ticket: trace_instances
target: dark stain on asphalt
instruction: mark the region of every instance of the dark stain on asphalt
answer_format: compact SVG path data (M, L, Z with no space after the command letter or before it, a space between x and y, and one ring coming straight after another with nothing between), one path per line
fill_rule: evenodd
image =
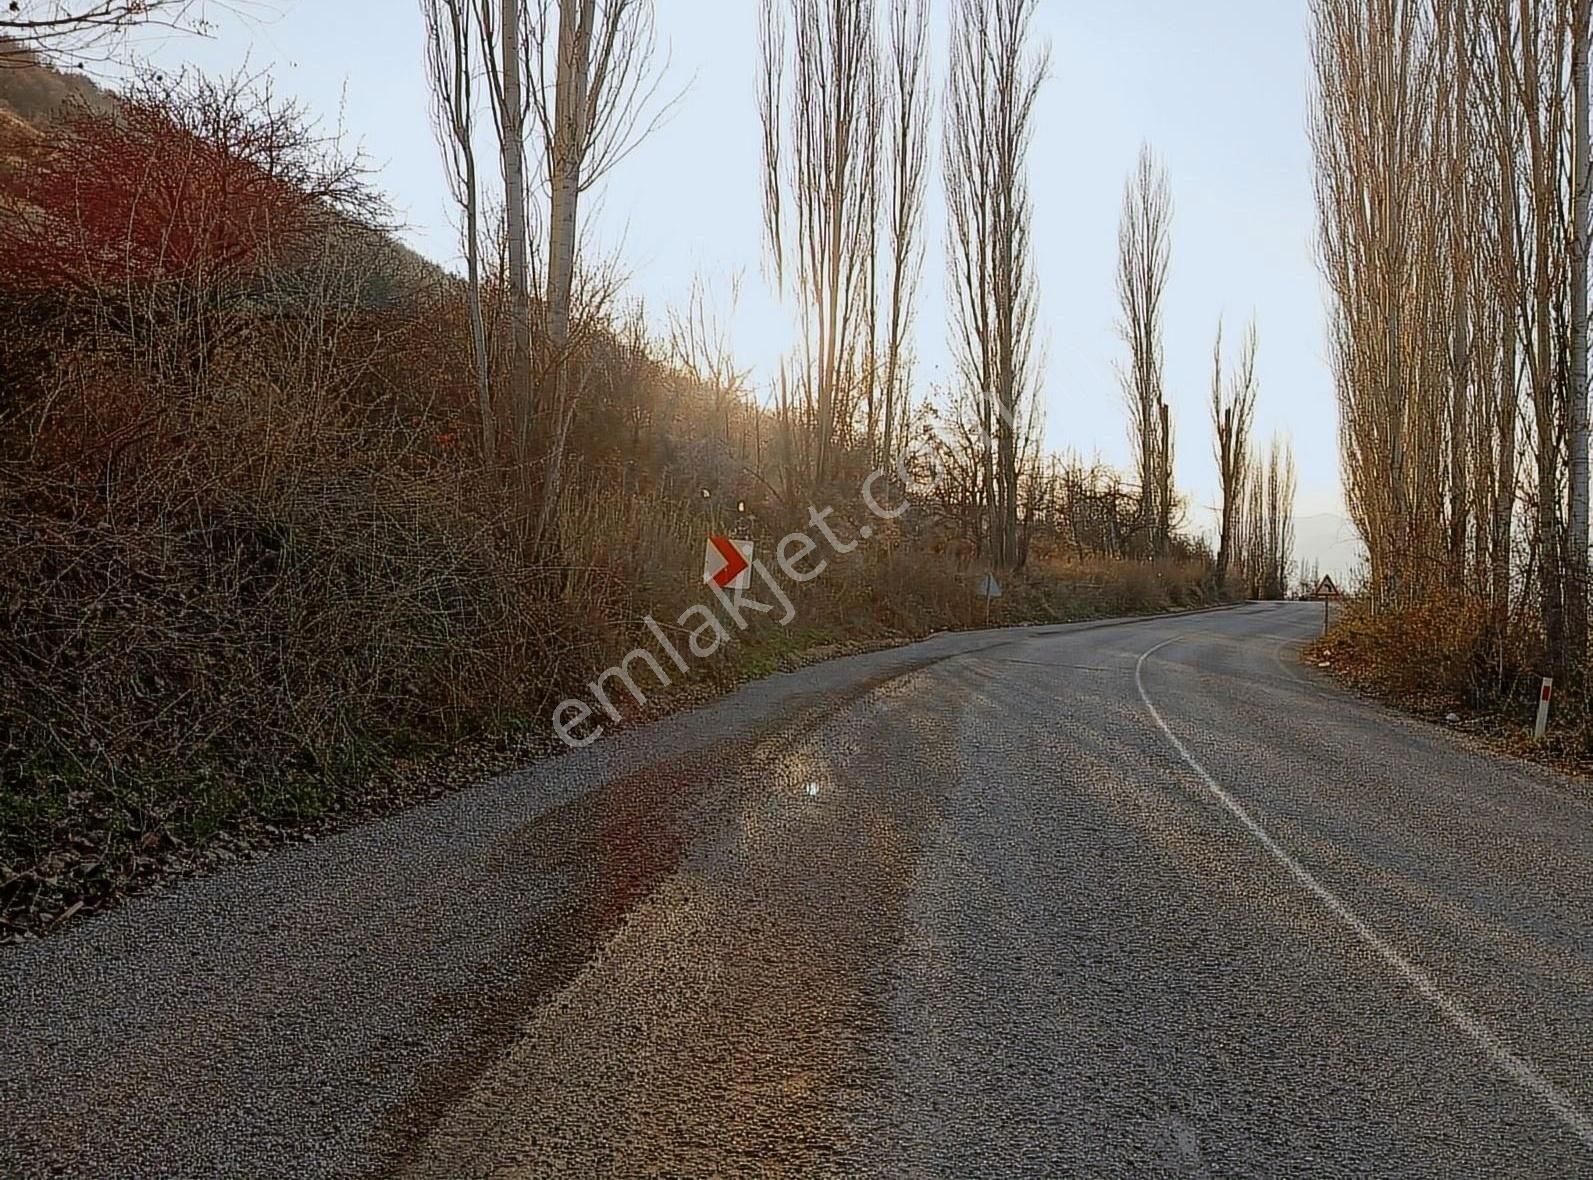
M587 1011L580 995L554 1016L520 1021L515 1039L437 1122L402 1163L402 1175L431 1178L548 1172L555 1160L571 1161L572 1174L626 1174L645 1162L653 1174L845 1175L860 1153L854 1109L871 1106L888 1083L887 1074L863 1047L888 1033L889 971L903 931L903 910L949 784L957 779L955 735L919 708L924 697L953 702L968 694L977 674L874 686L878 705L838 723L839 701L744 752L743 769L681 818L688 844L681 871L731 910L712 914L714 971L670 998L647 989L606 994L602 1012ZM884 717L912 754L889 779L856 774ZM602 1132L577 1112L605 1111ZM643 939L671 937L654 928Z
M467 989L440 994L431 1005L431 1019L460 1028L447 1054L423 1073L409 1100L390 1115L384 1130L401 1146L393 1171L401 1170L410 1146L419 1141L497 1057L541 1000L570 982L605 940L678 864L686 841L681 821L694 799L710 788L717 769L736 749L710 748L689 759L649 767L611 781L515 830L495 849L491 871L551 877L559 881L558 900L543 908L521 932L518 952L493 965Z
M752 740L706 747L689 758L676 758L612 779L510 832L493 851L486 866L492 874L557 880L557 900L542 908L520 933L516 950L503 956L465 988L438 995L429 1007L432 1021L458 1028L446 1052L421 1072L408 1098L384 1118L373 1139L388 1162L371 1173L382 1178L403 1173L430 1132L507 1050L540 1004L570 983L626 920L680 864L705 815L723 813L736 777L726 769L773 759L829 716L896 682L956 656L937 656L857 684L844 693L818 694L791 718Z

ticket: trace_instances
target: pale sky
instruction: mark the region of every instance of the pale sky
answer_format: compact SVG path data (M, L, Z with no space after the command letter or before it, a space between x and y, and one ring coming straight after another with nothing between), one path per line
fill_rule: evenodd
M1207 411L1211 341L1219 313L1225 315L1231 345L1253 311L1260 329L1258 438L1282 429L1293 439L1300 472L1299 515L1340 511L1335 409L1324 343L1324 303L1314 256L1308 105L1307 0L1041 0L1036 34L1052 44L1052 71L1040 97L1030 164L1042 336L1048 360L1041 387L1049 446L1127 463L1126 418L1113 367L1124 351L1115 331L1114 265L1121 189L1143 139L1161 153L1174 191L1173 266L1167 309L1167 377L1177 439L1176 478L1193 503L1192 524L1204 528L1218 486ZM729 278L744 276L733 338L742 362L764 373L792 342L789 320L763 283L755 0L656 0L660 38L671 59L667 87L685 93L669 121L612 173L597 194L590 233L603 248L621 253L633 288L655 314L683 300L698 273L728 302ZM405 225L405 240L432 259L454 266L460 253L427 114L418 5L409 0L275 0L276 15L263 21L224 18L213 40L177 39L148 48L163 67L191 64L208 72L268 71L279 95L293 97L364 149ZM942 293L941 202L938 169L929 193L929 248L917 328L921 390L944 377L946 314ZM934 0L934 39L945 41L946 4Z

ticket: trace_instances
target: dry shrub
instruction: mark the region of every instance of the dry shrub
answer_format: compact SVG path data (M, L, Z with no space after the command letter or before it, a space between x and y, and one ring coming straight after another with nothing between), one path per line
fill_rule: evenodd
M1031 563L1027 580L1050 594L1054 603L1052 613L1069 617L1131 615L1211 605L1219 601L1211 580L1210 567L1201 561L1174 558L1144 562L1056 555Z
M769 521L747 515L728 525L690 498L653 491L626 492L617 473L582 473L566 491L561 519L564 555L567 562L566 600L578 620L591 675L639 641L651 641L640 620L649 613L667 626L694 603L717 608L717 601L701 579L706 536L723 531L754 538L758 556L778 577L798 614L784 630L758 615L740 645L755 657L762 647L787 648L807 637L816 643L852 639L912 636L965 624L971 619L969 582L944 560L890 540L883 532L842 558L830 554L822 541L812 560L830 559L825 571L811 582L796 585L777 572L775 549L780 538L794 528L812 530L804 515ZM856 536L856 525L835 517L831 521L839 536ZM767 601L770 597L756 580L750 595Z
M622 633L648 612L665 619L674 617L705 591L700 579L704 540L710 528L681 509L678 499L655 491L629 491L618 474L603 471L573 473L561 502L560 528L566 573L565 598L593 630Z
M1328 636L1312 649L1315 656L1328 662L1364 690L1421 708L1440 709L1458 705L1481 706L1512 696L1531 663L1531 642L1518 626L1509 624L1502 635L1484 599L1461 592L1438 592L1404 608L1373 611L1365 601L1350 601Z
M981 617L973 592L973 578L945 560L908 544L862 549L862 560L849 568L854 575L848 590L858 612L888 633L912 636L973 625Z
M783 628L768 616L752 615L749 630L732 647L702 668L701 674L718 683L784 664L777 657L809 647L829 648L838 642L917 638L936 631L993 624L1060 622L1214 603L1209 562L1174 558L1154 563L1049 556L1021 572L1000 575L1004 594L987 612L975 589L985 565L947 549L934 524L921 515L915 523L881 521L852 506L838 504L828 523L840 538L859 542L851 554L835 555L823 541L807 563L828 562L822 574L800 585L776 573L797 614ZM567 605L575 619L584 678L591 677L636 645L656 642L641 622L648 613L667 627L691 604L705 604L717 610L716 600L700 579L705 537L715 530L753 538L760 558L775 572L778 541L788 532L799 529L820 540L805 511L765 504L728 524L694 497L625 489L621 472L584 473L567 489L561 517ZM772 597L756 578L750 596L772 603ZM858 536L864 524L872 529L868 540Z
M0 643L0 866L30 863L69 831L121 848L134 836L185 842L241 814L293 818L335 807L377 757L538 711L570 652L563 609L538 597L534 579L501 545L492 499L455 455L440 423L372 414L354 390L289 373L286 383L263 378L258 346L245 363L219 366L202 389L185 389L129 368L103 349L64 354L45 397L6 407L0 488L0 605L5 617Z

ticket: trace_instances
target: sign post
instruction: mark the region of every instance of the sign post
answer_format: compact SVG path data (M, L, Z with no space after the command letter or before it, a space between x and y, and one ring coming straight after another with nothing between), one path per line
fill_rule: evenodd
M1553 686L1553 677L1544 677L1542 681L1535 731L1535 739L1541 741L1545 734L1550 711Z
M984 601L984 620L987 625L990 619L991 603L993 599L1002 597L1003 591L993 573L986 573L981 578L975 591Z
M1320 579L1311 596L1324 602L1324 613L1323 636L1329 631L1331 602L1343 598L1342 593L1336 585L1330 575L1325 575Z

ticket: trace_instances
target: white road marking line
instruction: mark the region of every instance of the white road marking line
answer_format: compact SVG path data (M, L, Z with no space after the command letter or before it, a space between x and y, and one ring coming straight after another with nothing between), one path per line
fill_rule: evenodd
M1156 723L1183 760L1204 783L1210 792L1294 877L1338 916L1355 934L1485 1052L1492 1062L1511 1078L1544 1101L1563 1124L1589 1148L1593 1150L1593 1119L1565 1092L1542 1076L1533 1065L1510 1049L1496 1033L1441 990L1432 978L1393 948L1273 839L1192 755L1168 725L1146 691L1142 674L1146 661L1158 651L1188 636L1175 636L1145 651L1136 662L1135 681L1140 697Z

